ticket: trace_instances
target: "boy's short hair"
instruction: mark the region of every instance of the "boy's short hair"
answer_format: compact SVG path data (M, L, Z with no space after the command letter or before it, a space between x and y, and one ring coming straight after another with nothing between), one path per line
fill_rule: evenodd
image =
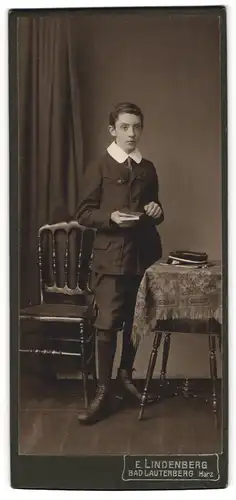
M109 125L115 128L115 124L118 118L119 114L124 113L134 114L135 115L140 117L141 125L142 129L143 128L144 118L143 114L140 108L136 105L132 103L128 102L123 102L116 105L109 115Z

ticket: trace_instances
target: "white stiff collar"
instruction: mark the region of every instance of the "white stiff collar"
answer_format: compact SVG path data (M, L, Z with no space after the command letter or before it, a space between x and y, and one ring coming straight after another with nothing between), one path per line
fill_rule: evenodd
M140 163L142 159L142 156L140 152L137 148L129 154L128 154L122 149L117 145L115 141L113 141L107 149L107 151L118 163L122 163L126 161L128 157L128 156L136 162L136 163Z

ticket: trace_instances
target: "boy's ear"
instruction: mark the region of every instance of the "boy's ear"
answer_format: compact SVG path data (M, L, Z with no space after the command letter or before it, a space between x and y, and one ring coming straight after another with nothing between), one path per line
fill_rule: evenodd
M116 137L116 131L114 127L110 125L109 125L108 129L110 133L113 137Z

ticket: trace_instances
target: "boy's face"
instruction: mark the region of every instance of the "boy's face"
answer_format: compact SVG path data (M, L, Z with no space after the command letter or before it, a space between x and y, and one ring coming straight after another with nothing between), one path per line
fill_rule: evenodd
M128 154L132 152L136 147L140 138L142 132L141 121L140 117L133 114L127 113L120 113L117 120L115 124L115 128L109 125L109 130L112 136L116 138L116 142L118 146L122 149Z

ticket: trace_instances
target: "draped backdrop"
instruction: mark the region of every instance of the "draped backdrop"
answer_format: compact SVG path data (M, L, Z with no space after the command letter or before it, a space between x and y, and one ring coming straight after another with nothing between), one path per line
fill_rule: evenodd
M78 65L71 41L70 32L70 18L52 16L48 17L31 16L18 18L17 43L17 52L19 135L19 164L20 202L20 242L21 274L21 302L26 303L37 299L37 273L36 256L37 234L38 228L43 224L72 218L78 204L80 181L83 168L83 159L80 102L80 89L77 69Z

